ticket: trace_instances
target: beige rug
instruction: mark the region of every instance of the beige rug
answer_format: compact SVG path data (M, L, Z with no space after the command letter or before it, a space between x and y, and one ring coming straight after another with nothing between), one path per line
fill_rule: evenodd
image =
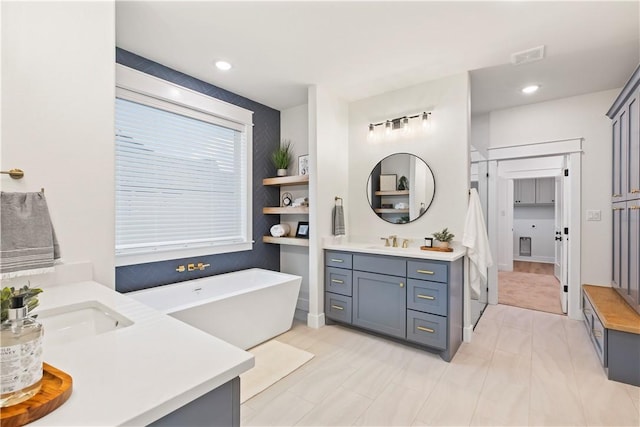
M558 280L552 275L518 272L507 272L499 271L498 286L499 291L498 302L502 304L558 314L563 314L561 309L560 298L560 286Z
M250 370L240 375L241 381L241 404L246 401L296 370L313 358L313 354L276 340L270 340L253 348L248 351L254 355L255 359L255 366Z

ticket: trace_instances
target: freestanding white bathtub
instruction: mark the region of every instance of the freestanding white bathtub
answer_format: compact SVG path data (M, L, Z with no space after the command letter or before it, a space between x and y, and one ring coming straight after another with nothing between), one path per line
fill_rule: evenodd
M245 350L255 346L286 331L291 328L302 277L263 269L254 268L235 272L222 274L128 293L127 295L145 304Z

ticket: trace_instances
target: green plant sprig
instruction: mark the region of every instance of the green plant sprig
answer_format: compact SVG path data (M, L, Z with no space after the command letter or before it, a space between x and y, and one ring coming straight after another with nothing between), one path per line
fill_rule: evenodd
M4 322L8 317L8 311L10 307L10 301L12 296L25 295L25 303L27 307L27 312L30 312L38 306L39 302L37 297L43 290L39 288L30 288L28 284L16 290L14 287L4 287L0 294L0 322Z

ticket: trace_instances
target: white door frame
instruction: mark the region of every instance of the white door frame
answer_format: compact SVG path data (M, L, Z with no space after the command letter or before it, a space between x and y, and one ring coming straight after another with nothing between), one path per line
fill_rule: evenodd
M531 158L564 155L569 169L568 183L571 190L569 198L565 201L568 212L569 236L563 236L567 241L567 247L569 256L567 272L568 294L568 317L579 320L581 316L580 303L580 291L581 287L580 274L581 230L581 168L582 138L575 139L545 142L516 146L489 148L488 152L489 168L489 195L488 218L489 226L488 234L494 260L498 260L498 227L500 216L498 186L499 181L498 170L498 162L502 160ZM489 270L489 293L488 298L489 304L498 304L498 299L497 289L498 275L497 261Z

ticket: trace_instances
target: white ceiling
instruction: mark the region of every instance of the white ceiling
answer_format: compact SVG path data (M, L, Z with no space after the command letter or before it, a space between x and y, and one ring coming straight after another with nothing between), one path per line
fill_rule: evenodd
M308 85L315 84L327 87L348 102L454 74L472 71L472 112L477 113L533 102L621 87L640 61L639 2L558 2L518 1L496 2L401 2L397 1L305 2L256 2L118 1L116 5L116 34L117 46L220 87L280 110L306 103ZM546 58L540 62L514 66L509 64L510 54L540 45L546 45ZM518 90L529 81L541 84L542 90L526 99ZM224 58L233 64L232 71L222 72L213 67L213 61Z

